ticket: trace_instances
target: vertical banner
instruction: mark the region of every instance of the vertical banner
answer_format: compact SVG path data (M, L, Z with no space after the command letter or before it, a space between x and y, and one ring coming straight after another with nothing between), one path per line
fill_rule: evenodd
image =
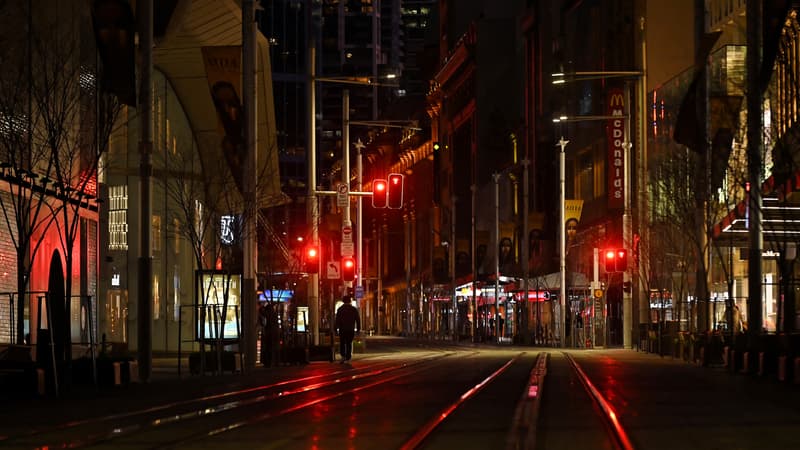
M544 223L544 214L540 212L530 212L528 216L528 259L529 257L528 264L529 271L535 271L537 265L540 263L543 256Z
M202 53L211 95L219 120L220 131L223 136L221 144L223 154L228 164L238 188L243 193L242 183L243 179L242 172L246 155L243 138L243 111L239 93L241 89L241 46L219 46L217 47L202 47Z
M574 242L577 233L582 211L583 200L575 199L567 199L565 202L565 224L564 224L568 247L567 252L569 252L569 248Z
M499 265L501 274L509 276L515 275L516 269L516 241L514 233L514 222L501 222L499 225L499 237L497 253L499 260Z
M618 118L610 119L608 123L607 131L608 137L608 158L607 171L608 193L608 209L622 209L624 206L624 139L625 113L624 96L622 90L618 88L613 88L608 91L607 108L608 108L607 115L612 116L618 116Z

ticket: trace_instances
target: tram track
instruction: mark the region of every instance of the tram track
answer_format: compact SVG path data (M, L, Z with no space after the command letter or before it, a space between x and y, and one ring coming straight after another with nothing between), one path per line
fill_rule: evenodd
M497 380L501 374L505 372L510 366L520 360L524 353L523 351L506 362L484 379L472 387L468 389L455 400L446 406L434 416L433 416L421 427L401 446L401 450L414 450L421 447L424 442L453 414L455 410L462 406L491 383Z
M423 370L427 366L455 354L449 352L412 361L380 363L354 368L345 368L326 373L277 381L272 383L208 395L203 397L164 403L122 413L63 422L54 426L39 427L20 433L3 436L0 440L0 446L11 448L83 448L112 443L133 435L213 416L266 403L290 398L356 382L368 381L367 386L386 382L384 376L390 380L402 376L410 370ZM154 446L151 448L169 448L182 442L177 441L165 446ZM285 408L279 414L287 414L299 408ZM212 435L220 433L224 426L215 429ZM307 406L318 402L298 402ZM235 421L230 425L236 426L239 421ZM370 381L376 377L379 381Z
M570 364L585 390L588 396L592 399L599 410L601 416L607 427L607 431L612 441L619 450L634 450L634 446L632 441L622 423L619 416L611 404L609 403L582 369L573 356L567 352L562 352Z
M160 444L149 448L158 449L186 448L205 439L213 437L236 430L243 427L256 425L273 418L293 413L312 406L366 390L430 369L432 365L445 363L438 359L427 364L415 364L404 367L402 371L393 372L390 376L384 377L351 387L346 387L328 394L302 402L292 404L280 409L263 413L243 419L226 423L211 429L180 438L164 444Z

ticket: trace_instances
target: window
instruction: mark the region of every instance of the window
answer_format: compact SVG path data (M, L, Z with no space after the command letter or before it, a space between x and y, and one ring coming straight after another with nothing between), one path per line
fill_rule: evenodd
M173 280L173 321L178 322L180 318L180 306L181 308L180 299L181 290L180 279L180 275L179 266L175 264L174 269Z
M152 314L153 320L159 320L161 315L161 305L160 290L159 279L158 274L154 274L153 279L153 297Z
M128 226L127 221L128 198L127 185L109 186L109 250L128 250L127 237Z
M161 225L161 216L152 215L152 252L160 252L162 247L161 242L162 238Z
M181 235L181 225L179 219L173 219L173 231L174 243L173 250L175 255L178 255L180 253Z

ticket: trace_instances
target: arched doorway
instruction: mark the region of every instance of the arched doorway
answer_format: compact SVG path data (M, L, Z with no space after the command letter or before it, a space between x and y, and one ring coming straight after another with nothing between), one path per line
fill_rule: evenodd
M69 357L67 350L70 335L68 311L65 300L65 280L63 267L60 252L55 250L51 258L49 273L48 284L47 307L50 311L50 316L52 323L47 324L53 337L54 352L57 363L64 362Z

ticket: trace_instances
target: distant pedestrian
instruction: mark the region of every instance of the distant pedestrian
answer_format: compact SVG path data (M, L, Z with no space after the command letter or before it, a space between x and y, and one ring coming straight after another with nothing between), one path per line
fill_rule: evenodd
M351 304L352 298L350 295L344 295L343 302L336 313L335 322L335 328L340 340L340 353L342 358L341 363L349 361L352 357L352 344L355 334L359 333L360 329L360 320L358 310Z
M259 319L261 327L261 352L260 357L262 365L266 367L271 367L277 365L279 349L279 332L278 315L272 302L262 302L259 309Z

